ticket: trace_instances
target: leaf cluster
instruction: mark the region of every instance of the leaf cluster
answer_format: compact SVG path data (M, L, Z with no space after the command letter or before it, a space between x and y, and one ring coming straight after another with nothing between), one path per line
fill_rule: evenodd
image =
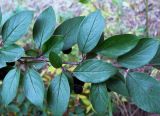
M111 102L110 94L108 89L128 98L131 98L132 102L142 109L148 112L160 113L160 104L159 106L160 98L160 82L145 72L137 72L136 69L146 66L151 66L159 69L158 65L160 64L160 54L159 39L141 37L131 34L127 34L115 35L105 39L104 33L105 25L105 21L99 9L91 13L87 16L80 16L69 19L56 27L56 19L54 11L52 7L47 7L37 18L33 27L33 38L35 47L34 49L26 50L21 46L19 46L16 42L26 34L33 19L33 11L22 11L9 18L2 27L1 35L2 39L0 45L0 71L2 73L0 78L4 78L1 93L2 103L6 106L10 104L14 100L17 95L19 88L23 88L24 96L33 104L37 107L43 109L44 107L48 107L53 114L57 116L62 115L66 112L72 91L73 89L76 94L80 94L83 90L83 85L86 83L91 83L90 94L90 101L96 114L104 115L107 113ZM43 79L34 64L44 63L52 66L56 68L62 69L62 73L55 76L46 88L43 81ZM68 54L72 51L72 47L77 44L79 49L80 61L76 62L64 62L61 54ZM9 66L6 64L14 62L16 63L4 74L1 70ZM75 66L74 71L69 71L67 68L68 65ZM0 22L2 18L2 14L0 12ZM47 106L43 103L47 101ZM20 83L22 79L22 85Z

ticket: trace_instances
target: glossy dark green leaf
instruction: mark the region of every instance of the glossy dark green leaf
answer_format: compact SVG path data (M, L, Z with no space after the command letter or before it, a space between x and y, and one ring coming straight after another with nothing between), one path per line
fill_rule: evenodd
M64 43L63 50L69 49L70 48L75 44L77 43L77 37L79 29L80 24L84 18L83 16L78 16L80 17L75 17L67 20L65 21L60 25L59 25L55 31L54 35L63 35L64 37Z
M97 45L96 46L91 52L95 52L98 47L101 46L105 39L104 31L101 35L100 40L99 40Z
M16 96L18 88L20 77L20 70L18 69L13 69L11 70L10 70L6 76L5 76L2 87L2 94L1 92L2 98L2 102L6 105L7 105L11 102L13 101L13 100Z
M17 60L21 57L22 57L24 53L24 49L17 45L13 44L14 45L7 46L0 49L0 62L12 62Z
M154 66L155 68L160 69L160 45L159 47L156 54L152 60L151 59L150 64Z
M4 24L2 28L2 37L4 45L7 45L12 44L18 40L24 35L27 33L28 29L33 17L33 12L29 11L23 11L19 13L18 13L7 20Z
M84 19L81 24L80 27L78 35L78 40L77 38L78 44L78 46L81 52L83 53L87 53L91 51L98 43L98 42L100 39L102 33L105 27L105 21L101 14L102 13L98 10L94 12L89 15L85 18Z
M145 111L149 112L160 113L160 104L159 106L160 100L160 82L156 80L152 77L151 77L148 75L144 73L134 72L130 73L129 72L127 79L127 87L132 100L137 106Z
M96 51L97 51L97 53L108 57L111 58L117 58L117 57L122 55L128 52L134 48L137 44L140 39L137 36L129 34L124 34L120 35L116 35L111 37L107 39L101 44L99 46Z
M132 69L140 67L148 63L152 60L156 53L158 49L159 43L159 41L155 39L149 38L145 38L141 39L136 47L126 54L123 55L118 58L118 62L121 66Z
M29 70L28 68L24 77L24 91L25 95L31 103L32 103L38 107L41 107L41 109L43 105L44 93L44 86L42 78L37 71L36 72L33 68L29 68Z
M0 64L0 68L2 68L6 66L6 62L1 61Z
M90 100L92 105L94 109L97 113L102 115L102 114L106 113L108 105L109 98L107 90L106 85L105 83L99 83L97 84L93 84L91 85Z
M120 74L117 74L115 75L108 80L107 79L106 84L107 88L108 88L112 91L116 92L124 96L128 96L127 97L129 96L125 81L124 77Z
M76 68L73 73L75 76L75 77L84 82L95 83L99 83L104 81L108 79L112 76L117 73L117 69L110 64L101 60L93 59L89 59L91 60L87 60L83 62L83 63L76 67Z
M37 48L41 48L45 41L47 41L52 35L53 34L56 22L55 14L53 9L54 8L50 7L46 9L40 14L40 15L37 19L34 25L33 32L33 37L35 41L35 43L37 47Z
M52 51L58 54L63 48L64 43L63 40L63 36L59 35L54 35L56 36L52 36L49 40L45 42L42 48L43 53L48 56L51 51Z
M104 42L104 32L103 32L99 41L95 48L93 50L86 54L86 59L92 59L96 57L97 56L96 51L99 46Z
M53 112L53 115L58 116L62 116L63 114L67 109L68 104L70 96L70 89L67 77L63 74L59 75L55 77L54 78L51 83L48 90L47 95L47 100L50 108Z
M62 65L62 59L58 56L59 55L53 52L50 52L49 56L49 60L52 66L56 68L60 68Z
M71 71L70 73L67 69L64 73L68 80L70 88L70 91L72 91L74 87L74 82L73 78L74 78Z
M26 50L25 53L25 54L29 56L36 57L40 54L39 53L37 50L33 49L28 49L30 50Z

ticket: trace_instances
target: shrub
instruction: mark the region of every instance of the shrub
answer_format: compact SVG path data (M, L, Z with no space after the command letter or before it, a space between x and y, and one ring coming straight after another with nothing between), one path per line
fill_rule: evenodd
M72 89L77 94L81 94L84 83L91 83L90 94L90 101L94 109L97 114L103 115L109 112L111 116L112 106L112 100L110 96L109 90L116 92L121 95L131 99L132 102L140 108L148 112L160 113L159 97L160 95L160 83L149 74L137 69L146 67L143 66L151 66L159 69L159 40L152 38L141 37L131 34L127 34L115 35L104 40L104 35L105 21L99 10L92 13L85 17L81 16L76 17L66 20L55 29L56 21L54 11L51 6L40 14L36 20L33 29L33 36L35 48L34 49L24 50L24 48L15 43L26 34L30 24L31 24L33 17L33 11L23 11L16 14L7 20L4 24L1 32L2 38L0 52L0 68L1 78L3 81L1 93L2 103L6 106L12 102L15 98L17 96L18 88L22 88L26 98L33 104L40 109L44 109L44 101L47 101L47 106L54 115L62 115L67 109ZM53 66L53 67L62 69L62 73L55 76L48 87L45 87L42 78L34 65L40 63L45 63ZM81 59L77 62L64 62L60 54L70 54L72 51L72 46L77 44L80 52ZM75 67L73 71L68 70L67 65ZM21 79L23 81L20 87ZM1 15L0 16L0 22L1 20Z

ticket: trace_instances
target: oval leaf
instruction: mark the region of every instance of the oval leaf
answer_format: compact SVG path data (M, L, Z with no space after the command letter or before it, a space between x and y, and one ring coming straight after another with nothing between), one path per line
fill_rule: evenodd
M82 53L87 53L91 51L97 44L100 39L102 33L105 27L105 21L101 14L102 13L98 10L94 12L89 15L85 18L84 19L81 24L80 27L78 35L78 44L79 48Z
M12 62L17 60L21 57L22 57L24 53L24 49L19 46L14 44L14 45L7 46L0 49L0 62Z
M144 38L142 39L141 39L136 47L126 54L119 57L118 60L119 64L124 67L132 69L140 67L150 62L155 55L158 49L159 43L159 41L155 39L148 38Z
M42 48L43 53L47 56L48 56L51 51L52 51L58 54L63 48L64 43L63 40L63 36L59 35L56 35L52 36L49 40L45 42Z
M108 88L113 91L118 93L119 94L124 95L122 96L127 96L128 97L129 96L125 81L124 77L122 76L124 75L118 74L115 75L108 80L107 79L106 84L107 88Z
M84 61L81 65L77 66L73 73L75 76L75 77L84 82L93 83L99 83L104 81L108 79L115 74L116 74L117 70L117 69L110 64L102 61L103 60L91 59L89 60Z
M86 55L86 59L92 59L96 57L97 56L96 51L99 46L104 42L104 32L103 32L98 43L95 48L88 53Z
M70 90L71 92L74 88L74 82L72 72L68 71L67 69L64 73L68 80L70 88Z
M55 77L54 78L51 83L48 90L47 95L47 99L49 106L53 112L53 113L55 116L59 116L63 115L63 114L67 109L68 104L70 96L70 89L67 77L63 74L60 75Z
M78 16L80 17L75 17L67 20L62 23L62 24L58 26L54 33L54 35L63 35L64 37L64 43L63 50L69 49L70 48L75 44L77 43L77 37L80 24L84 18L83 16Z
M6 105L7 105L11 102L13 101L13 100L16 96L18 88L20 77L20 70L18 69L12 69L12 71L11 69L5 77L2 85L2 93L1 91L2 98L2 102Z
M55 53L54 52L50 52L49 56L49 60L53 67L58 68L60 68L62 65L62 61L60 57Z
M6 66L6 62L1 61L0 64L0 68L2 68Z
M108 93L107 91L106 84L104 83L100 83L96 84L92 84L91 86L90 99L92 105L96 112L100 115L101 114L102 116L102 114L104 115L106 113L108 105L109 99Z
M54 8L50 7L46 9L45 9L40 15L37 19L34 25L33 32L33 36L35 43L37 47L37 48L41 48L45 41L49 39L52 35L53 34L56 22L55 14L53 9Z
M160 69L160 44L156 54L152 60L150 62L151 65L158 69Z
M128 52L134 48L137 44L140 39L137 36L129 34L124 34L120 35L116 35L111 37L107 39L101 44L99 46L96 51L97 51L97 53L108 57L111 58L117 58L117 57L122 55Z
M34 69L30 68L28 69L27 69L24 79L24 91L25 95L29 100L32 103L38 107L41 107L41 109L43 105L44 93L44 86L43 81L41 77L38 72L37 73Z
M144 73L134 72L133 73L129 73L127 79L127 87L132 100L138 107L148 112L160 113L160 107L159 102L160 104L160 97L159 99L160 93L160 83L153 78Z
M18 40L24 35L27 33L28 29L33 17L33 12L29 11L23 11L19 13L18 13L10 18L6 21L2 28L2 38L4 45L7 45L12 44Z

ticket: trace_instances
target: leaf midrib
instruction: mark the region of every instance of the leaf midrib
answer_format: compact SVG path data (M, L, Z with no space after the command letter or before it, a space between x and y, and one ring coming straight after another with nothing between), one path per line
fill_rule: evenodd
M88 40L90 35L92 31L93 26L94 26L96 19L98 15L98 12L95 17L92 25L88 35L84 45L82 49L82 53L83 51L84 53L83 49L84 50Z

